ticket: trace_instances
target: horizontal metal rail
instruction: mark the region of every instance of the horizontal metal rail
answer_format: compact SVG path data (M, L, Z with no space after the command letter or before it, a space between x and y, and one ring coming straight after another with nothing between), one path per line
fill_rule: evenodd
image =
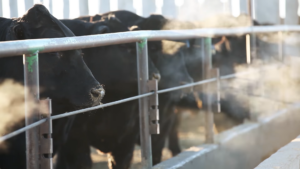
M0 143L15 136L24 132L25 132L25 131L38 126L47 121L45 120L47 119L44 119L40 120L27 126L17 130L8 134L4 136L0 137Z
M68 50L79 49L110 45L136 42L146 38L148 41L167 40L175 40L196 38L207 37L224 36L235 35L241 35L251 33L269 33L283 31L300 31L300 26L284 25L280 26L260 26L248 27L226 28L209 28L186 30L171 30L149 31L135 31L129 32L115 33L96 35L83 36L58 38L44 39L24 40L4 42L0 42L0 57L13 56L26 54L30 54L34 51L39 51L39 53L54 52Z
M150 92L152 93L148 93L128 98L100 105L83 109L78 110L57 115L51 116L52 121L53 120L62 118L78 114L103 108L123 103L131 101L150 96L154 94L154 92ZM179 86L161 90L157 91L158 94L169 92L182 89L213 82L217 80L217 78L210 78L212 79L203 80L201 81ZM47 119L42 119L32 124L17 130L11 133L4 136L0 137L0 143L19 134L37 126L45 122L46 120ZM252 71L247 71L229 75L223 76L222 75L221 79L227 79L236 77L248 74L253 73L256 71L261 71L259 70L250 70Z

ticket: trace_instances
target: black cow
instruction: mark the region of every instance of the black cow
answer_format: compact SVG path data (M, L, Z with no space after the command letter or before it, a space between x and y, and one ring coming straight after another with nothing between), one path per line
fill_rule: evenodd
M221 76L235 73L235 66L245 64L247 63L246 58L246 40L245 36L224 36L222 37L212 38L211 50L212 54L212 63L213 67L219 68ZM188 71L191 76L195 81L199 81L204 80L202 73L203 72L202 61L203 51L201 43L201 39L194 39L189 41L190 47L184 50L186 58L186 64ZM231 117L235 120L241 123L250 116L249 109L247 109L247 105L241 105L238 97L234 94L230 92L223 92L223 96L220 101L221 107L221 111ZM171 131L169 135L169 148L174 156L182 151L179 145L178 134L178 128L180 121L180 114L176 113L176 123L172 127ZM197 103L193 94L189 94L187 97L183 98L179 104L177 104L177 107L185 108L200 109L197 104ZM194 87L194 92L197 92L202 102L203 109L207 109L207 97L208 93L201 91L201 86ZM216 111L216 105L217 101L216 95L213 94L213 111Z
M157 50L157 52L149 52L149 56L153 59L155 65L161 73L161 80L159 84L159 89L163 89L189 83L193 81L189 75L186 68L185 63L185 57L181 46L177 42L169 41L157 41L155 42L149 42L149 49ZM164 94L159 95L160 120L160 124L161 132L159 135L152 135L152 142L153 164L157 164L161 161L162 151L165 144L165 141L168 135L171 131L172 127L177 121L177 117L174 113L175 106L180 99L181 91ZM161 15L152 15L147 18L144 18L134 13L127 11L120 10L120 11L109 12L101 15L82 17L78 18L87 21L91 21L100 20L104 17L110 16L112 15L116 17L129 27L136 25L142 30L162 30L169 21Z
M221 75L226 75L234 73L235 65L246 63L246 40L245 36L236 37L233 36L229 37L225 37L213 38L212 41L213 48L215 52L213 55L212 60L214 67L219 67ZM91 20L97 20L104 16L114 15L124 22L128 24L128 26L137 25L143 30L179 29L196 28L196 26L191 23L168 20L161 15L151 15L146 18L141 17L131 12L122 10L107 13L102 15L96 15L93 17L81 17L83 20L88 18ZM187 39L188 44L179 49L185 57L186 67L188 72L195 81L203 80L202 73L201 53L203 50L198 48L201 46L198 39ZM221 99L221 111L242 122L245 118L249 118L249 110L237 103L239 103L236 97L230 93L226 93L226 99ZM179 113L171 115L174 119L173 124L168 132L170 134L169 139L169 147L174 156L180 152L177 135L177 130L179 123ZM185 105L191 108L197 108L197 104L192 93L186 97L176 104L178 106L183 106L183 101ZM199 93L201 98L204 102L204 108L207 106L205 102L206 98L206 93ZM155 151L153 154L153 159L159 158L161 157L155 155ZM157 66L162 75L164 72ZM187 101L191 104L186 105Z
M79 130L74 131L74 137L70 136L70 140L62 154L69 154L67 155L60 155L69 159L64 159L59 167L63 168L67 166L82 168L91 166L91 159L86 155L90 152L87 142L90 142L91 145L105 153L110 153L110 166L113 168L129 168L132 157L133 150L139 131L137 102L123 104L112 107L105 108L103 113L96 113L88 119L87 134L88 141L81 135L76 134ZM137 82L135 78L133 82L131 79L136 77L136 69L130 69L135 68L136 60L130 63L122 61L126 56L126 50L119 45L106 47L90 49L90 52L85 51L85 53L94 53L96 57L85 57L88 64L94 73L96 77L102 77L101 81L108 86L106 93L114 92L113 94L105 97L104 102L108 102L132 96L137 94ZM173 55L162 53L161 41L157 43L149 43L149 55L161 73L161 80L159 84L159 88L167 88L191 82L192 80L189 76L185 67L184 58L180 51ZM162 113L173 108L173 103L178 100L181 92L175 92L175 94L164 94L160 96L160 109L163 110L159 119L167 119L161 120L162 131L167 131L172 122L172 113L169 119L170 113ZM115 74L120 71L128 74L104 78L97 73L101 67L96 61L99 57L98 54L103 52L111 53L107 59L106 66L111 64L120 66L106 67ZM168 132L163 132L166 133L153 137L154 147L157 156L161 156L161 143L165 138ZM73 26L70 20L64 23L69 26L76 34L77 30L82 30L77 34L82 36L83 29L89 30L87 24L78 29L78 20ZM123 90L123 95L119 93L116 95L114 91L120 89L120 84L130 84L125 86L129 90ZM74 140L78 140L79 144L86 145L74 150ZM102 21L111 20L111 15L101 17ZM109 26L107 30L112 30L110 27L114 25L106 23ZM160 161L160 157L156 159L159 159L155 161ZM126 24L125 27L131 27ZM132 66L124 66L129 64ZM118 72L115 68L119 68ZM128 91L126 94L124 91Z
M72 50L68 51L47 53L43 53L39 54L39 80L41 91L40 98L52 98L53 114L57 114L76 109L100 104L101 99L104 95L104 90L88 68L83 60L81 50ZM49 12L43 5L34 5L22 18L12 19L0 18L0 40L5 41L29 39L47 38L68 37L75 36L72 32L53 16ZM26 169L25 146L25 134L23 133L0 144L7 144L9 149L0 150L0 169ZM0 80L3 81L9 78L21 83L24 81L23 66L23 60L21 56L0 58ZM53 126L54 152L58 149L61 141L63 141L64 131L67 119L53 121ZM23 119L17 126L24 126Z
M71 131L67 142L58 154L57 169L64 168L91 168L92 163L90 156L90 151L89 147L93 146L101 151L105 153L111 153L110 164L114 168L128 168L130 164L136 139L137 139L139 126L138 119L138 101L131 101L122 104L116 105L92 112L87 115L83 115L75 120L75 124ZM86 49L82 51L90 56L83 58L91 69L97 79L101 81L106 86L105 88L107 95L102 101L106 103L138 95L137 76L137 60L135 48L135 44L122 44ZM116 17L108 17L100 21L92 23L88 23L77 20L62 20L62 22L72 30L77 36L86 35L108 33L129 31L126 25L123 25ZM154 78L159 80L160 75L149 58L149 77Z

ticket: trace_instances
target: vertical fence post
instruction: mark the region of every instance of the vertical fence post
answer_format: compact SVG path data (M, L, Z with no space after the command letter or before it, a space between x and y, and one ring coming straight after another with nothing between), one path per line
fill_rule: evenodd
M208 143L213 143L214 141L214 121L212 107L212 93L210 87L208 87L212 84L204 84L203 87L203 92L205 92L207 97L207 109L205 112L205 142ZM203 79L207 79L211 78L212 74L211 51L211 38L203 38L202 42L203 48L201 49L204 49L202 57L203 63L202 61L203 67Z
M283 64L284 62L284 48L283 33L284 32L280 31L278 33L278 42L279 48L278 46L279 60L281 60ZM283 7L286 8L286 0L279 0L279 16L280 24L283 25L284 25L285 20L286 10L282 10Z
M2 0L0 0L0 16L3 17L2 2Z
M279 60L283 63L281 64L285 64L284 52L284 32L280 31L278 33L278 50ZM280 25L284 25L286 14L286 0L279 0L279 15ZM280 95L281 95L279 100L284 101L286 101L286 92L283 91L285 90L282 90ZM285 9L283 9L284 7Z
M256 48L255 47L256 42L255 35L252 33L246 35L246 50L247 64L249 65L248 70L249 70L251 64L255 58L254 58L256 53L254 52ZM250 80L248 79L247 87L248 103L249 107L248 109L250 116L250 120L257 121L256 116L253 116L252 110L251 107L252 102L251 99L252 96L251 95L253 91L253 88ZM254 0L248 0L248 13L250 20L250 26L252 27L254 22L253 22L255 10L255 5L253 4ZM261 58L263 62L263 60L265 58ZM260 82L257 83L261 84Z
M141 153L142 159L142 163L143 169L148 169L152 168L152 159L151 140L151 136L149 133L150 129L149 128L149 113L148 115L149 107L148 98L143 98L139 99L139 111L140 131ZM148 88L147 85L149 77L148 76L148 54L147 43L147 39L142 39L142 40L136 43L137 53L137 59L138 81L138 92L139 94L143 94L148 92Z
M38 57L38 53L37 51L30 54L23 54L24 74L25 97L25 122L26 126L31 124L39 120L39 112L37 108L35 108L33 103L37 103L34 105L37 105L39 98L39 74ZM27 169L39 169L39 131L38 127L36 127L26 131L26 151L27 165Z
M248 44L249 49L248 49L250 53L249 54L248 52L249 56L247 56L247 60L248 58L249 60L248 64L250 64L255 57L256 59L256 38L254 33L251 33L251 36L249 35L247 35L251 37L248 38L247 38L249 41L249 46ZM251 22L250 23L251 25L249 26L254 26L255 12L255 0L248 0L248 12L250 19Z
M51 99L47 99L43 100L40 100L39 105L40 114L40 119L47 119L46 122L45 122L39 126L40 134L39 132L40 142L40 169L53 169L53 165L52 156L53 152L52 135L52 121L50 117L51 117L52 112L52 108Z

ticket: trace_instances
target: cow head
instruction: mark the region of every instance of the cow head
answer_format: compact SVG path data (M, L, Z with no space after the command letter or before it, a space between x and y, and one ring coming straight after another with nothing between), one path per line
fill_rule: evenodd
M84 58L87 64L90 68L94 74L97 80L101 81L106 87L106 92L111 94L104 100L106 102L115 100L117 96L119 100L120 99L131 96L137 92L137 67L136 46L134 42L130 44L124 44L105 46L98 47L86 49L85 48L84 53L88 56ZM121 23L118 19L112 16L104 17L99 21L91 23L83 22L79 20L63 20L62 22L67 26L77 35L88 35L121 32L129 31L129 28L125 25ZM159 79L160 76L156 68L153 64L151 60L149 60L149 73L150 77ZM82 27L82 30L77 28Z
M215 50L215 52L213 55L213 65L220 68L220 71L221 75L233 74L235 71L235 65L247 64L246 53L246 37L244 36L231 36L227 37L223 36L224 37L214 38L212 39L212 43Z
M179 42L163 41L163 45L162 50L157 52L153 52L149 51L149 55L160 72L161 76L161 80L158 85L160 89L164 89L173 87L186 84L194 82L193 81L193 80L190 76L186 68L185 60L185 56L180 46L173 46L174 43L178 43ZM186 92L191 90L191 88L188 89L183 91L173 92L172 93L172 98L177 99L181 97L177 97L182 94L182 92L186 93ZM168 52L164 50L164 49L171 44L171 53ZM174 49L176 47L178 48L175 52Z
M70 105L78 107L84 107L98 105L104 95L104 91L102 87L94 77L89 69L83 60L81 50L69 50L71 51L66 51L47 53L39 53L39 77L41 89L41 97L49 97L56 101L63 101L63 103L70 103ZM25 15L14 22L10 29L9 38L16 40L29 39L48 38L71 37L75 35L70 30L54 17L49 12L43 5L34 5Z

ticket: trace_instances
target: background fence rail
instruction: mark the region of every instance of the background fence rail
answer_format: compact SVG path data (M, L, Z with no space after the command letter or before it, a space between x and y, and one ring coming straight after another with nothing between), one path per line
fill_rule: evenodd
M119 33L104 34L100 35L95 35L72 37L58 38L46 39L26 40L6 42L1 43L0 53L0 57L28 54L32 53L34 51L39 51L39 53L43 53L60 51L67 50L88 48L102 46L118 44L136 42L142 40L146 38L148 41L169 40L175 40L208 37L227 36L234 35L238 36L251 33L272 33L281 31L282 32L296 32L300 31L300 26L286 25L281 25L279 26L257 26L251 27L229 28L213 28L203 29L181 30L172 30L150 31L139 31Z

